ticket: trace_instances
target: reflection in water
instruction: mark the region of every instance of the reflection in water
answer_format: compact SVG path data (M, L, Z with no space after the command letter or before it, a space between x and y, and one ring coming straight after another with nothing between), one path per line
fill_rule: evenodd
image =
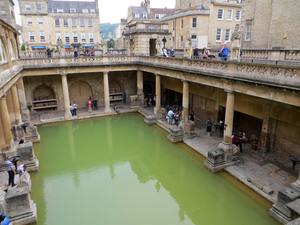
M168 141L165 134L154 126L146 126L140 116L132 114L69 123L42 126L38 128L41 136L41 142L35 145L36 154L40 161L40 170L32 175L32 197L38 208L38 224L70 224L74 225L79 224L131 225L140 224L192 224L229 225L278 224L267 215L270 205L260 198L262 204L220 174L212 174L203 168L203 162L191 151L178 144L173 144Z

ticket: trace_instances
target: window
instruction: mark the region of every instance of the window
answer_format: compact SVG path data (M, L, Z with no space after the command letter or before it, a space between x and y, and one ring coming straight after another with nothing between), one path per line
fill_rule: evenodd
M83 27L85 26L84 19L80 19L80 26Z
M55 26L57 27L61 26L60 25L59 19L55 19Z
M196 46L197 36L195 35L193 35L191 36L192 40L192 47L195 47Z
M230 42L231 29L230 31L230 29L226 29L225 34L225 42Z
M238 10L236 12L236 21L240 21L241 19L241 12L242 11Z
M88 25L89 27L93 27L93 23L92 19L88 19Z
M197 26L197 18L192 18L192 28L196 28Z
M242 0L237 0L237 3L242 3Z
M75 27L77 26L76 19L72 19L72 26Z
M139 18L139 13L137 12L134 13L134 18Z
M225 2L229 2L229 0L222 0Z
M68 27L68 19L63 19L64 25L64 27Z
M40 41L45 41L45 39L44 32L40 32Z
M37 12L41 12L41 4L36 4L36 8Z
M57 13L63 13L63 9L57 9Z
M86 38L85 33L81 33L81 39L82 43L86 43Z
M250 41L251 35L251 28L252 24L250 23L248 24L246 24L246 32L245 39L246 41Z
M26 12L31 11L31 9L30 4L25 4L25 10L28 11Z
M53 14L54 13L57 13L57 9L52 9Z
M30 41L32 41L33 43L34 39L34 32L29 32L29 37Z
M0 39L0 64L2 62L6 62L7 60L5 48L1 38Z
M216 42L221 42L222 31L223 30L219 28L217 29L216 38Z
M232 20L232 14L233 10L232 9L228 9L227 12L227 20Z
M93 43L94 41L93 37L93 33L89 33L89 39L90 43Z
M70 11L70 13L76 13L76 9L75 8L71 8Z
M223 20L223 9L218 9L218 20Z
M27 23L28 25L32 25L32 18L31 17L27 17Z
M160 15L159 14L155 14L155 19L160 19Z
M91 9L91 13L95 13L95 9Z
M147 13L145 12L143 12L143 18L147 18Z
M57 41L59 39L61 39L61 33L56 33L56 37Z
M73 33L73 40L76 44L78 41L77 33Z
M88 9L82 9L82 13L88 13Z
M172 24L172 29L174 32L175 28L175 21L173 21Z
M182 31L183 27L183 19L181 19L180 22L180 28Z
M180 36L180 47L183 47L183 36Z
M70 41L69 33L65 33L65 42L67 43L71 42Z
M43 24L43 18L41 17L36 18L38 19L38 24L41 24L39 25Z

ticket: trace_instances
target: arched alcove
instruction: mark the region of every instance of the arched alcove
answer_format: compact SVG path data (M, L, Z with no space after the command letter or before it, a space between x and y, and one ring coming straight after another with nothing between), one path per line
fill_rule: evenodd
M45 84L41 85L40 85L33 89L32 94L32 100L33 110L43 111L54 110L58 107L57 106L56 94L53 88Z
M121 82L117 80L113 80L109 81L109 92L110 94L115 93L120 93L125 92L122 90L124 90L123 86Z
M70 103L76 102L78 108L85 107L86 107L86 104L90 96L91 97L93 98L92 88L91 87L88 83L81 81L77 81L71 85L69 92L70 98Z

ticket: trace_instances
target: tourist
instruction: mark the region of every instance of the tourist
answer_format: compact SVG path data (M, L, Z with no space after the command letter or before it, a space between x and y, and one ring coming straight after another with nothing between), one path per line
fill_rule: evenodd
M169 51L170 53L170 57L175 57L175 49L174 51L173 47L172 45Z
M227 43L225 43L222 49L222 61L228 61L228 56L230 52L230 50L228 46L227 48Z
M78 115L77 114L76 112L77 110L77 105L74 100L73 104L74 116Z
M189 117L190 120L194 122L195 118L194 111L192 111Z
M218 50L217 49L217 53L218 55L217 60L221 61L222 59L222 54L223 46L222 44Z
M194 59L198 59L198 57L199 55L197 46L196 45L193 51L193 57Z
M148 102L148 106L152 106L152 96L150 95L148 99L149 99Z
M238 139L240 143L239 142L240 152L243 153L242 146L243 136L243 132L241 129L237 135Z
M162 50L163 51L163 55L164 57L168 57L167 51L164 47Z
M221 138L224 130L224 126L223 121L220 121L217 127L217 131L219 132L219 135Z
M0 224L3 225L9 225L10 223L10 222L7 216L5 215L7 214L1 213L0 214Z
M74 57L78 57L78 52L76 47L74 50Z
M97 110L98 112L98 105L97 101L98 101L95 97L93 101L94 111L96 111Z
M167 116L168 124L172 124L173 117L174 115L174 111L173 113L172 108L170 108L170 110L168 112Z
M166 107L166 112L168 113L170 109L169 103Z
M16 172L16 174L21 174L25 172L26 170L26 165L24 164L22 164L18 166Z
M51 48L47 48L46 53L47 51L47 57L50 58L52 57L52 52L54 51L49 49Z
M208 120L206 122L206 128L208 136L209 136L210 138L211 134L212 123L209 117Z
M16 186L16 184L14 184L15 166L14 168L14 166L10 160L11 156L8 156L6 161L5 162L5 166L7 173L8 171L9 178L8 183L8 187L11 183L12 187Z
M93 56L95 55L94 47L91 47L91 54L90 52L91 56Z
M242 152L243 154L242 149L242 142L238 136L239 135L235 134L232 136L232 144L236 144L234 145L239 146L241 154Z
M70 111L72 115L73 117L74 115L74 108L71 102L70 104Z
M203 50L202 54L203 52L203 57L205 57L208 61L209 57L209 50L207 50L204 46Z
M92 111L92 104L93 106L91 99L91 97L90 97L87 103L88 111L90 114Z
M155 107L156 101L156 95L155 97L154 92L152 96L153 96L152 100L153 98L153 104Z
M181 112L180 114L177 110L174 116L175 124L178 128Z
M19 144L23 144L27 142L26 141L24 138L23 136L19 142Z
M121 113L119 109L116 105L116 103L113 108L115 112L120 113Z

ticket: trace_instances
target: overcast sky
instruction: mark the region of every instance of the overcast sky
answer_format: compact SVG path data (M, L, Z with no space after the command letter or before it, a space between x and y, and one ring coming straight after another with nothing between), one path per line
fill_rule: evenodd
M100 19L100 23L120 23L120 19L123 18L127 18L127 13L129 5L134 6L139 6L142 1L142 0L108 0L99 0ZM165 8L163 7L171 8L175 8L175 0L151 0L151 8ZM15 4L15 12L17 24L21 25L21 21L19 13L19 7L18 0L13 0ZM82 0L80 1L84 1L86 0Z

